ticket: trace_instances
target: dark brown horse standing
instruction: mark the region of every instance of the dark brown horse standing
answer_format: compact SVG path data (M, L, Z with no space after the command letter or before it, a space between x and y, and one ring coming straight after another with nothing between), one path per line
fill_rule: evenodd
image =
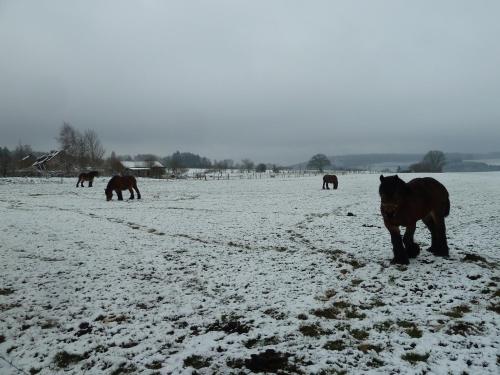
M137 187L136 180L134 176L120 176L116 175L111 178L105 190L107 201L111 200L113 195L113 191L115 191L118 198L118 200L123 200L122 191L125 190L129 190L131 195L129 199L134 199L134 189L137 194L137 199L141 199L141 195Z
M88 187L92 187L93 181L96 176L98 176L98 171L90 171L92 172L84 173L80 173L76 187L79 187L79 183L81 187L84 187L83 183L85 182L83 181L88 181Z
M323 185L322 189L325 189L325 185L326 185L326 189L329 189L328 184L331 183L333 184L333 188L336 189L337 189L338 185L338 180L336 175L328 175L328 174L323 176Z
M415 258L420 252L420 247L413 240L417 220L422 220L431 232L431 246L428 250L436 256L449 256L449 250L446 237L445 218L449 215L450 207L449 195L447 189L439 182L432 178L416 178L406 183L396 175L385 177L381 174L379 192L381 199L381 211L385 225L390 233L394 256L390 264L409 264L409 258ZM400 225L407 228L402 239L400 232Z

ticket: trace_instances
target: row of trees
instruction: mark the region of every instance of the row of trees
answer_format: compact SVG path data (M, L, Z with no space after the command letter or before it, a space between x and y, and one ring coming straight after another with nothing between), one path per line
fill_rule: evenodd
M0 176L5 177L11 175L17 170L23 168L23 159L25 156L33 153L31 146L22 144L20 143L15 149L11 151L6 147L0 147Z
M429 173L442 172L444 167L446 163L446 159L445 154L441 151L433 150L426 153L421 161L417 163L413 164L409 166L409 172L422 172ZM332 165L330 160L323 154L316 154L311 158L307 164L307 168L317 170L323 172L325 168Z

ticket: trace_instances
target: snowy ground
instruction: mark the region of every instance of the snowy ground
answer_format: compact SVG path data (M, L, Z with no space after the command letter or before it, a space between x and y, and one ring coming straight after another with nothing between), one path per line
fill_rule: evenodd
M447 221L451 258L436 258L424 250L409 266L389 266L391 251L390 239L379 214L378 175L340 175L339 190L321 191L321 177L220 181L167 181L139 179L138 184L144 198L139 201L106 202L103 190L108 179L99 178L92 188L75 188L76 179L0 179L0 374L17 374L14 366L26 373L52 374L61 372L78 374L173 373L252 373L264 368L275 372L313 374L374 373L498 374L500 335L499 318L500 296L500 173L436 174L450 192L452 208ZM423 225L418 225L416 239L424 249L431 241Z

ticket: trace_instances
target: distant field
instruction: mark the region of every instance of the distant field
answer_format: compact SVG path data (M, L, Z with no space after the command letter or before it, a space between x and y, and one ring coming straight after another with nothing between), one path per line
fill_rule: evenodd
M482 159L478 160L463 160L466 161L475 162L484 163L493 166L500 166L500 159Z
M436 258L426 251L431 237L421 224L415 236L424 251L407 266L388 266L392 256L390 238L379 215L378 174L339 176L339 190L321 190L321 176L303 178L217 181L181 180L174 181L138 179L142 200L106 202L103 190L108 179L99 177L92 188L75 188L76 179L0 179L0 374L16 374L13 365L28 373L53 374L194 373L252 373L264 368L304 374L407 373L497 374L500 348L499 310L500 306L500 240L500 173L434 174L450 191L451 213L447 221L450 259ZM403 174L406 181L415 175Z

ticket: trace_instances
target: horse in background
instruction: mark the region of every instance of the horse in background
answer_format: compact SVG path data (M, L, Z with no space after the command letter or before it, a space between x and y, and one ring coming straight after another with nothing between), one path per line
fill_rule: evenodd
M445 217L449 216L450 208L449 195L447 189L438 181L430 177L422 178L416 178L406 183L396 175L385 177L381 174L379 192L382 201L380 208L384 223L390 234L394 256L390 264L409 264L409 258L415 258L420 252L420 246L415 243L413 238L417 221L422 220L431 233L431 247L427 250L436 256L449 256L449 250L446 237ZM406 230L402 238L400 232L399 226L405 226Z
M88 187L92 187L93 182L94 178L98 176L98 171L90 171L92 172L84 173L80 173L80 175L78 177L78 181L76 185L76 187L79 187L79 184L82 188L83 187L85 186L83 185L84 181L88 181Z
M134 199L134 189L137 194L137 199L141 199L141 194L137 187L136 178L133 176L121 176L115 175L109 181L105 190L105 194L108 201L112 200L113 192L114 190L119 200L123 200L122 191L125 190L129 190L130 194L131 194L129 199Z
M333 184L333 188L336 189L337 189L338 185L338 180L336 175L328 175L328 174L323 176L323 184L322 189L325 189L325 185L327 190L329 188L328 184L331 183Z

